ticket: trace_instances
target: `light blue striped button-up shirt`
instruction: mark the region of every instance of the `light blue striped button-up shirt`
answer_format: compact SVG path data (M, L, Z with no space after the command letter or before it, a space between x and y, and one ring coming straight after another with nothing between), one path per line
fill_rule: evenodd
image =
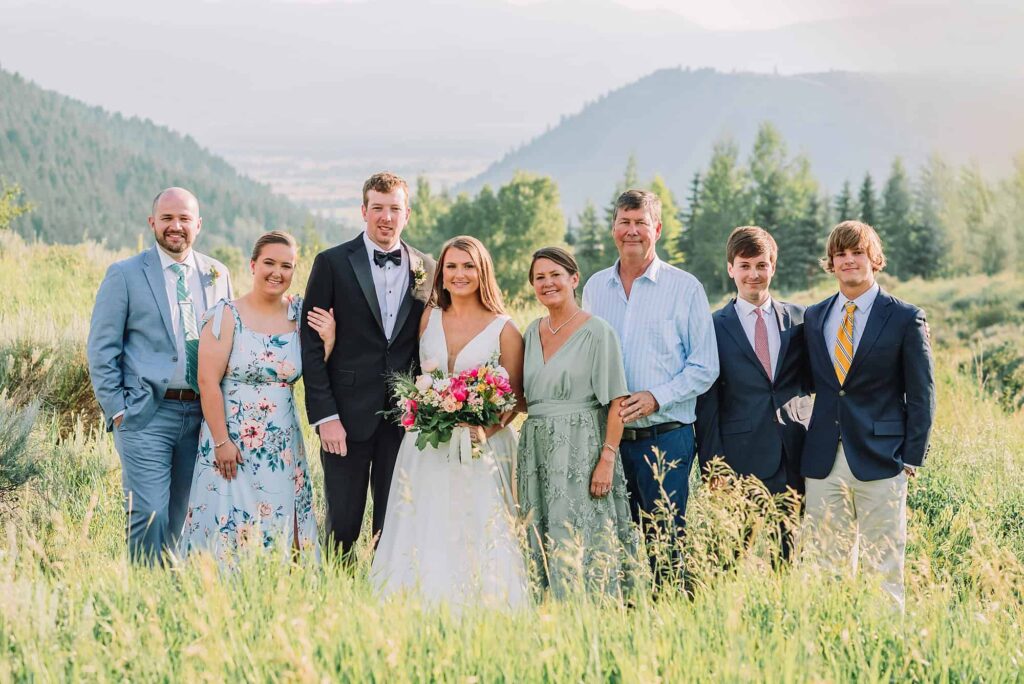
M718 376L719 368L716 339L707 296L701 284L693 275L655 258L643 275L635 280L628 298L618 272L619 262L591 276L583 290L583 309L607 321L617 332L622 347L627 381L630 392L651 391L660 407L656 413L629 424L637 428L670 421L694 423L696 398L708 390Z

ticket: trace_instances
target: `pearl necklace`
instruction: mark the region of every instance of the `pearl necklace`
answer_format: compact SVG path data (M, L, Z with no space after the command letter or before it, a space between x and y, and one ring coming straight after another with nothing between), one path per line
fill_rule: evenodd
M578 309L571 317L561 324L556 328L551 327L551 319L550 314L547 318L547 326L551 334L555 335L570 322L580 313L581 313L582 309Z

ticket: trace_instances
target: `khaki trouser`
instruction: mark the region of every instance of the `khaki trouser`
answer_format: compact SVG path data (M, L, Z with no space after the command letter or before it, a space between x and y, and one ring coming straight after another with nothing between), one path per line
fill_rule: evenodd
M859 563L880 576L882 588L891 595L902 610L904 606L904 589L903 576L906 541L906 521L907 474L903 472L892 478L866 482L858 480L850 470L841 442L832 469L825 479L806 478L806 505L804 541L804 555L837 572L856 574Z

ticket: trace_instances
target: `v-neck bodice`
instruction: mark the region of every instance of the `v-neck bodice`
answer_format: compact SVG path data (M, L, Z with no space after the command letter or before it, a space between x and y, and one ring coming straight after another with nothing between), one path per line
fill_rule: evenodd
M455 373L481 365L489 361L493 355L500 352L500 335L504 325L511 318L506 315L498 315L457 353L452 366ZM447 342L442 322L443 312L439 307L432 311L426 328L420 340L420 361L422 365L429 361L435 361L444 371L449 371L449 360Z

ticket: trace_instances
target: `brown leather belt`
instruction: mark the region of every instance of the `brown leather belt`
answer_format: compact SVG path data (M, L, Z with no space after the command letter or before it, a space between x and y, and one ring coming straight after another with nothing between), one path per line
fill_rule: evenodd
M191 389L167 389L163 398L170 400L183 401L196 401L200 398L198 393Z
M686 427L686 424L680 422L672 421L643 428L624 428L621 440L629 442L647 439L651 439L659 435L667 433Z

